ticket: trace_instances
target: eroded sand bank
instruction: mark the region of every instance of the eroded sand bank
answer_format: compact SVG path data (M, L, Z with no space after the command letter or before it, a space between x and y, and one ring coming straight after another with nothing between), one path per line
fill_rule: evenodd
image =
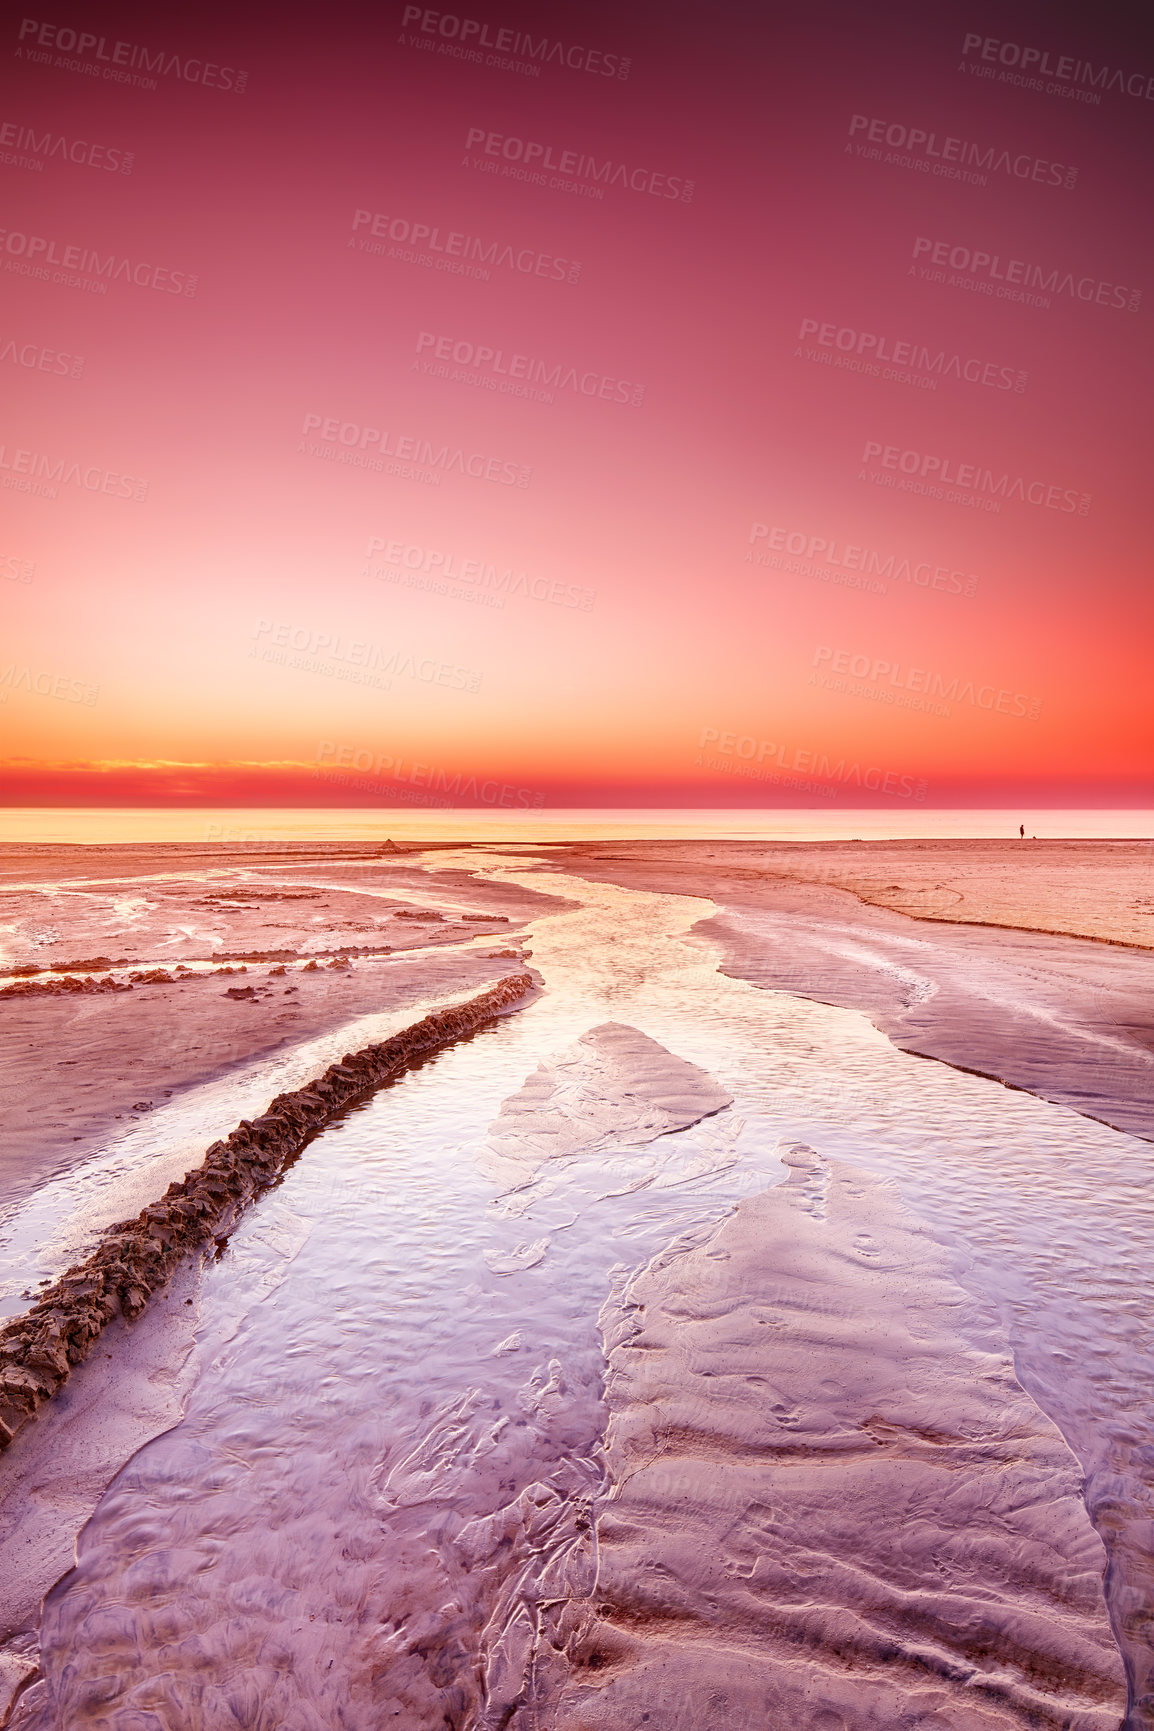
M598 1579L592 1600L571 1603L555 1620L577 1663L551 1724L559 1731L790 1726L798 1731L890 1731L894 1726L976 1731L1031 1725L1114 1731L1125 1706L1124 1676L1103 1603L1104 1551L1081 1502L1081 1471L1058 1431L1018 1384L1003 1335L952 1278L943 1252L887 1185L799 1149L788 1184L745 1202L700 1249L654 1260L606 1310L609 1493L597 1517Z
M336 846L237 850L202 846L23 848L0 850L0 1112L7 1130L0 1148L0 1208L85 1159L109 1137L173 1097L374 1012L401 1010L431 997L490 985L519 953L526 922L536 912L558 906L554 898L478 881L460 870L424 870L405 852L374 855ZM87 980L132 984L132 990L70 991L67 986Z
M583 875L628 887L710 897L720 910L698 930L723 945L723 971L756 984L863 1012L902 1049L987 1075L1151 1140L1154 1136L1154 954L1148 947L1154 920L1154 856L1148 843L925 842L766 847L759 843L619 843L558 846L550 856Z

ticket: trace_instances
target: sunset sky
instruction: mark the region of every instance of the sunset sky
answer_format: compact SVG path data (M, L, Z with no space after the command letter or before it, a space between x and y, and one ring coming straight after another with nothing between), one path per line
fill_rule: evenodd
M984 4L559 6L476 0L457 13L388 3L282 17L210 7L177 18L97 0L89 8L9 22L2 44L0 699L6 804L385 805L398 786L424 787L461 806L1139 805L1150 803L1152 163L1154 40L1089 9Z

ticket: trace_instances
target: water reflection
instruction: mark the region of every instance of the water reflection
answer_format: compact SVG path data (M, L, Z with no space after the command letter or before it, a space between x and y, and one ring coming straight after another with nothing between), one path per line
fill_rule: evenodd
M785 1177L777 1150L796 1141L898 1180L906 1201L955 1247L961 1277L994 1298L1011 1324L1021 1379L1062 1428L1088 1472L1088 1503L1114 1553L1110 1603L1142 1696L1149 1666L1150 1569L1142 1524L1154 1514L1149 1147L1064 1109L898 1051L861 1016L722 977L714 944L689 932L713 908L702 899L620 890L551 872L542 885L525 857L435 857L571 896L579 906L535 921L534 957L549 987L542 1000L425 1063L330 1129L243 1224L201 1285L198 1377L183 1423L142 1450L113 1483L78 1543L76 1568L48 1598L42 1627L44 1679L25 1696L14 1725L64 1731L80 1723L123 1731L375 1731L380 1725L486 1727L504 1724L529 1675L533 1685L517 1724L530 1725L540 1618L592 1579L603 1416L598 1313L608 1291L672 1241L699 1244L740 1197ZM647 1144L579 1152L527 1198L504 1193L479 1162L491 1123L537 1064L603 1021L625 1022L713 1075L735 1102L706 1122Z

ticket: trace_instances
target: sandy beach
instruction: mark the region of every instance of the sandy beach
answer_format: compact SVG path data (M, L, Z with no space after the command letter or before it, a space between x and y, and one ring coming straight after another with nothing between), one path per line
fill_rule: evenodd
M1142 1440L1154 1411L1154 1368L1145 1334L1154 953L1141 941L1150 857L1139 844L830 844L591 842L382 852L350 847L8 849L0 1009L9 1133L0 1175L7 1314L20 1318L33 1288L90 1302L68 1268L119 1266L100 1234L145 1202L133 1232L165 1254L154 1297L113 1298L105 1330L0 1456L0 1541L12 1563L0 1600L0 1723L19 1731L256 1726L608 1730L688 1731L731 1724L809 1731L993 1731L1042 1726L1101 1731L1151 1722L1154 1486ZM499 1020L331 1113L292 1162L255 1188L206 1252L172 1234L180 1177L216 1137L243 1152L320 1104L315 1077L355 1077L348 1054L522 970L529 955L535 989Z
M901 1047L1029 1090L1148 1139L1154 1136L1154 854L1145 842L923 842L806 845L640 843L591 846L567 844L553 853L580 872L610 882L711 898L720 911L698 929L723 943L725 971L757 984L860 1010Z

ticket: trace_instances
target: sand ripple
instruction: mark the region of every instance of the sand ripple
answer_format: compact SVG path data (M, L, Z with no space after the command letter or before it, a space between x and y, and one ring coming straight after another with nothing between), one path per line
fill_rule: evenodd
M1100 1731L1116 1727L1126 1702L1122 1669L1102 1598L1105 1553L1081 1503L1081 1471L1059 1433L1017 1382L1004 1336L950 1277L943 1252L885 1184L795 1148L789 1184L745 1202L703 1247L645 1269L606 1312L611 1417L606 1452L613 1487L598 1516L600 1572L591 1615L575 1645L575 1671L551 1724L559 1731L648 1726L669 1731L726 1723L852 1731L901 1725L968 1731L1034 1724ZM819 1207L813 1178L825 1179Z

